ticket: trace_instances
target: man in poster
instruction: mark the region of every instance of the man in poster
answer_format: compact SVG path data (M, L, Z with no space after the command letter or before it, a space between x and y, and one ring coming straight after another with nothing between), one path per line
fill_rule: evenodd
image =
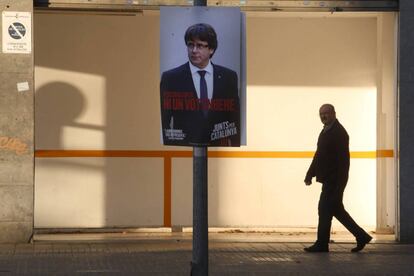
M216 32L211 25L200 23L189 27L184 36L189 61L162 74L160 87L161 97L162 127L164 145L193 146L240 146L240 110L237 73L230 69L212 63L211 59L215 52L218 45Z

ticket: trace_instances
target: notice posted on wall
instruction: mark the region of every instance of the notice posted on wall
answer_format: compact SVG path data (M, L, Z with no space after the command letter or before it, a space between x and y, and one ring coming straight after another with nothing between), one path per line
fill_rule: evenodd
M3 11L2 14L2 53L27 54L31 53L32 49L32 40L31 27L32 29L31 18L32 16L30 12L19 12Z

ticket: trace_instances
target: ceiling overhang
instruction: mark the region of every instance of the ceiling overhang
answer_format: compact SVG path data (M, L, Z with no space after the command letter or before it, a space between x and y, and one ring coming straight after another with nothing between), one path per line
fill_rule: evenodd
M239 7L245 11L286 11L327 12L345 12L398 11L398 0L383 0L337 1L320 1L304 0L300 1L288 0L271 1L259 0L207 0L207 6L216 7ZM176 6L189 7L194 5L194 0L82 0L34 0L34 6L36 10L51 10L102 11L133 12L147 10L157 10L162 6Z

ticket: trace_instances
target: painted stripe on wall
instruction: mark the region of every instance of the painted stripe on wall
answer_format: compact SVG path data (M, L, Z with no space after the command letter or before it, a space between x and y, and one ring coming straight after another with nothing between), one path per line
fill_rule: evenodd
M171 176L172 172L172 161L171 157L165 157L164 160L164 213L164 220L163 218L164 223L164 227L171 227L171 211L172 207L171 202L172 194L171 196L172 182Z
M148 151L126 150L36 150L35 157L42 158L83 157L142 157L175 158L192 157L192 151ZM312 158L315 152L313 151L209 151L207 156L214 158ZM394 157L394 150L378 150L376 151L357 151L351 152L351 158L385 158Z

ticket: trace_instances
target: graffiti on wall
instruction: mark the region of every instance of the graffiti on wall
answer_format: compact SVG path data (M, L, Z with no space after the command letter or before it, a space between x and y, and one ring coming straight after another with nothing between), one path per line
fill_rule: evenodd
M6 150L15 152L18 155L22 155L28 152L28 145L20 139L18 138L4 136L0 136L0 150Z

